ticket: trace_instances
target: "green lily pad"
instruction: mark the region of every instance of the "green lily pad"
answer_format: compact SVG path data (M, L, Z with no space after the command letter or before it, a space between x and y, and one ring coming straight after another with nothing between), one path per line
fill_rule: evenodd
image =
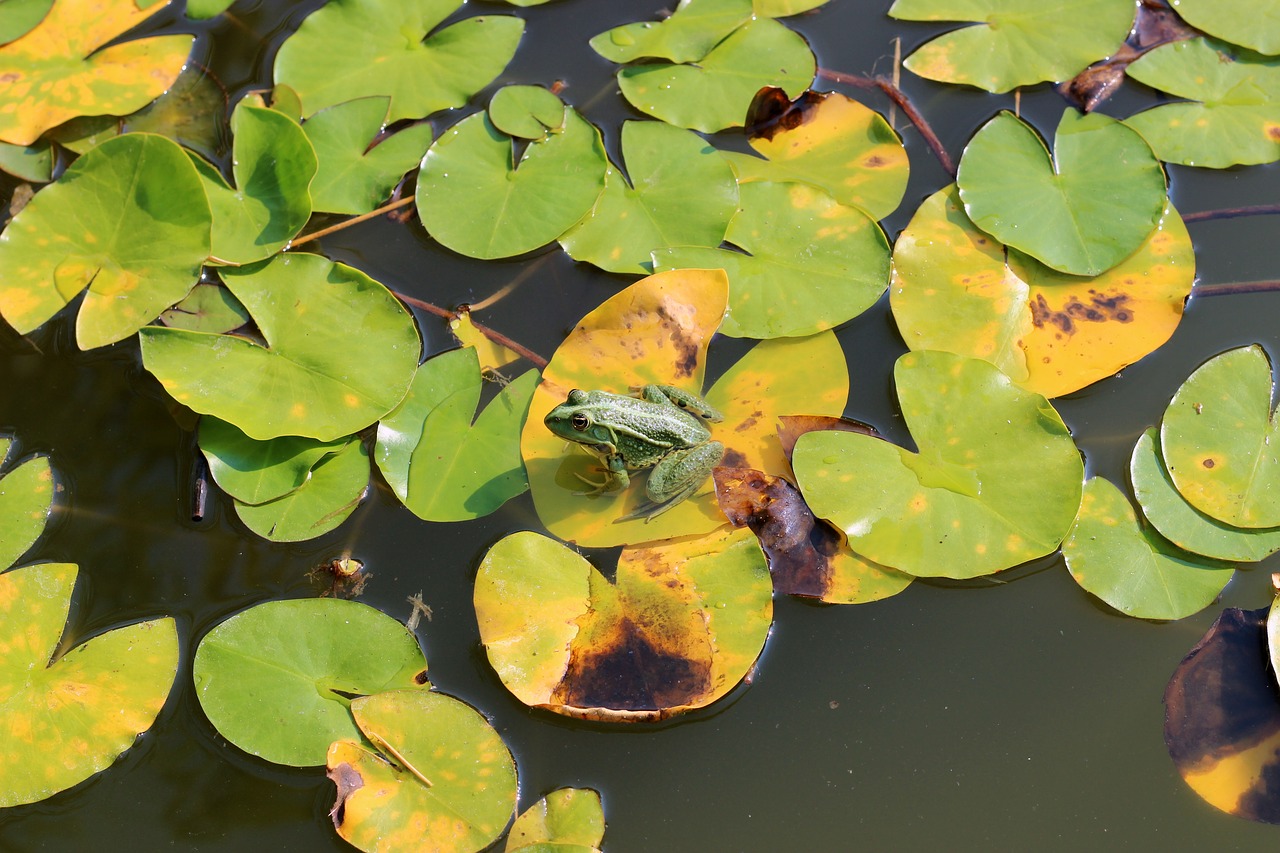
M233 4L236 0L187 0L186 13L188 17L198 20L204 20L214 17L223 12Z
M401 623L371 607L341 598L263 602L238 613L212 629L200 642L193 660L193 677L201 707L219 733L245 751L276 763L298 766L322 765L331 742L342 739L361 740L350 706L353 697L401 688L428 687L425 658L415 638Z
M1233 566L1192 555L1175 548L1150 528L1140 525L1129 502L1116 486L1103 478L1093 477L1086 483L1078 518L1062 548L1067 567L1079 585L1119 611L1140 618L1166 620L1179 619L1202 610L1216 599L1233 575Z
M403 399L416 368L421 346L412 316L387 289L361 272L314 254L292 253L255 265L221 271L226 285L251 314L267 346L243 338L151 326L140 333L143 363L175 399L196 411L228 421L253 438L263 440L282 435L300 435L329 440L354 433L386 414Z
M432 140L432 128L428 123L417 124L380 140L370 149L370 144L383 129L390 99L384 96L358 99L317 111L303 124L302 129L314 148L319 167L310 186L312 205L316 211L350 214L363 214L373 210L386 199L405 174L419 163Z
M783 89L793 98L808 88L816 71L816 61L804 38L770 18L758 18L735 30L695 64L678 64L662 61L626 66L618 72L619 85L626 100L643 113L674 125L710 133L743 125L748 108L757 91L764 86L775 86Z
M0 79L5 82L0 94L0 141L21 145L31 145L43 132L79 115L126 115L141 108L172 86L187 61L194 37L183 34L155 36L107 45L168 5L168 0L145 9L135 2L101 2L97 0L58 0L30 31L0 46ZM15 19L8 22L12 33Z
M1263 56L1226 44L1201 38L1166 45L1149 52L1127 67L1126 74L1139 81L1187 101L1160 105L1133 115L1124 123L1141 133L1160 159L1184 165L1223 168L1234 165L1270 163L1280 158L1280 58Z
M601 33L590 40L591 47L599 54L609 60L621 64L644 58L664 59L676 63L695 63L704 58L721 41L753 17L752 0L682 0L673 13L662 21L645 21L626 24Z
M1135 446L1130 463L1130 475L1135 494L1144 516L1161 535L1185 551L1215 559L1237 562L1257 562L1280 550L1280 528L1238 528L1225 524L1198 511L1182 497L1169 475L1160 451L1156 428L1150 428L1144 432Z
M905 21L970 21L978 24L943 34L913 52L903 65L922 77L942 82L966 84L997 93L1045 81L1068 80L1094 62L1112 55L1124 42L1135 19L1135 4L1127 0L1061 0L1052 4L1034 0L895 0L888 15Z
M899 137L880 114L839 93L804 92L793 104L778 90L773 90L778 114L769 116L765 127L749 127L749 143L764 159L739 152L724 152L740 183L765 180L778 182L797 181L819 187L843 205L859 207L878 220L894 212L903 197L908 177L908 157Z
M1165 177L1159 162L1141 136L1121 123L1098 113L1082 115L1068 108L1058 125L1053 156L1033 129L1007 111L985 124L970 141L961 159L956 182L967 213L977 227L1005 243L1031 255L1053 269L1077 275L1097 275L1117 265L1136 250L1159 223L1166 204Z
M16 569L0 575L0 715L6 734L0 742L0 808L38 801L78 784L108 766L133 745L139 734L150 728L164 704L175 679L178 662L178 643L174 619L165 618L124 626L89 639L64 654L57 654L78 570L74 565L49 563Z
M1280 526L1280 415L1272 411L1273 387L1271 365L1261 346L1254 345L1224 352L1197 368L1175 394L1162 420L1160 443L1168 471L1182 496L1195 508L1213 518L1236 527L1256 528Z
M841 205L823 191L805 184L760 182L740 185L740 209L730 224L725 240L751 254L722 249L694 248L659 249L653 252L655 269L723 268L730 278L730 311L720 331L729 336L763 338L809 335L839 325L871 307L887 289L890 270L889 247L882 229L860 209Z
M815 9L826 4L830 0L754 0L754 10L757 15L773 17L783 17L798 14Z
M424 117L439 111L459 107L501 73L514 54L523 32L523 20L509 16L474 16L432 33L439 24L461 7L465 0L333 0L306 18L295 33L283 42L274 63L274 81L293 87L301 99L304 115L357 98L380 95L392 98L386 121Z
M564 102L550 90L541 86L525 85L508 85L500 89L492 98L488 111L490 120L499 131L513 137L528 139L540 139L548 132L563 128L566 109Z
M465 853L488 849L511 819L517 800L517 773L512 755L485 716L461 701L446 695L420 691L393 690L353 700L350 708L362 732L381 754L349 740L335 741L327 753L327 774L337 787L337 801L331 813L339 835L358 849L372 853L396 850L429 850L444 853Z
M423 158L417 185L416 203L421 221L433 238L450 249L471 257L489 259L513 256L536 249L560 237L589 211L602 192L608 163L598 130L574 111L567 110L563 128L527 145L518 165L514 163L512 138L500 133L485 114L472 114L444 132Z
M196 285L182 301L160 314L159 321L165 326L193 331L222 334L241 328L250 321L249 314L226 288L218 284L202 282Z
M738 205L738 186L731 168L718 151L694 133L659 122L630 121L622 125L622 149L630 181L611 165L606 175L604 191L588 216L561 237L560 244L574 260L586 261L613 273L649 273L652 266L651 251L677 246L719 247Z
M1222 40L1270 55L1280 54L1280 8L1268 3L1259 4L1250 0L1178 0L1175 6L1177 15L1192 26Z
M53 475L48 459L44 457L35 457L13 468L0 478L0 569L10 567L33 545L43 531L52 508L53 490ZM4 461L11 447L10 439L0 438L0 464Z
M539 853L553 851L568 853L585 853L599 849L605 830L605 820L599 793L592 789L576 788L562 788L550 792L519 815L509 831L505 848L506 853Z
M212 254L216 260L232 264L248 264L267 258L283 249L301 230L311 215L312 205L308 189L317 169L316 155L302 128L282 113L242 102L232 116L234 187L227 183L215 167L193 154L192 158L201 176L213 215Z
M45 183L51 181L53 161L52 149L48 142L38 142L28 146L0 142L0 170L21 179L35 183Z
M975 227L966 215L954 185L926 199L895 243L890 305L904 342L913 350L945 350L990 361L1022 386L1051 398L1067 394L1113 374L1164 344L1178 327L1195 279L1195 254L1185 223L1169 204L1161 222L1136 251L1112 269L1094 277L1071 276L1050 269L1016 250L1010 250Z
M124 340L185 296L198 279L201 266L209 254L211 217L199 177L182 148L166 138L150 134L128 134L104 142L71 165L59 180L40 191L0 235L0 269L6 271L0 285L0 313L22 335L45 323L87 287L76 321L77 344L85 350Z
M43 20L52 6L55 0L5 0L0 6L0 44L8 43L27 33Z
M519 450L520 431L538 378L537 370L528 371L507 385L472 423L483 385L476 349L466 346L428 360L420 368L403 403L379 422L376 460L387 481L401 501L418 517L432 521L457 521L486 516L508 500L529 488Z
M285 436L263 441L253 439L232 425L213 417L202 417L200 423L198 442L215 481L221 489L242 503L259 504L281 497L305 484L316 465L327 456L337 452L350 443L346 438L325 442L298 436Z
M967 578L996 572L1054 552L1069 529L1079 505L1084 465L1066 426L1046 398L1020 388L989 363L947 353L923 351L903 355L894 370L900 409L919 451L914 453L876 437L850 432L812 432L799 436L792 461L801 491L817 516L830 519L847 534L851 549L872 561L913 575Z
M235 501L235 513L249 529L266 539L278 542L294 542L312 539L338 527L354 511L368 486L370 473L367 449L359 439L354 438L315 464L304 484L278 498L257 504Z

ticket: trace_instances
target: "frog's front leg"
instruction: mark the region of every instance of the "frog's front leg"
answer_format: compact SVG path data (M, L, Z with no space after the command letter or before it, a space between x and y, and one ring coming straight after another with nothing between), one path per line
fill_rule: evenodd
M641 392L642 398L650 402L664 404L672 404L693 414L703 420L710 422L723 422L723 415L716 410L700 397L677 387L652 384L644 386Z
M615 494L626 489L630 482L630 478L623 459L621 455L617 453L601 457L602 461L606 463L605 478L601 481L594 480L575 472L575 476L583 482L593 487L592 490L575 493L581 495Z
M651 518L691 496L705 481L724 455L724 445L717 441L709 441L695 447L670 453L661 460L650 473L646 488L647 495L656 507L646 515Z

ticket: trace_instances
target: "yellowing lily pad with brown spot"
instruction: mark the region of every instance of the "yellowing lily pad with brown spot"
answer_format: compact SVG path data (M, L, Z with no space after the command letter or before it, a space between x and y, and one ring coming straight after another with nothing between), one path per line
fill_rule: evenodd
M191 35L163 35L104 46L167 6L169 1L148 3L144 9L134 0L58 0L38 24L17 39L0 47L0 140L19 145L31 144L45 131L75 117L85 115L125 115L139 110L171 87L186 64L193 40Z
M1195 277L1195 259L1190 237L1177 211L1168 204L1160 224L1131 256L1097 277L1082 277L1059 273L983 233L968 219L954 185L934 194L922 204L894 246L891 310L906 343L912 350L944 350L990 361L1021 385L1051 398L1074 391L1115 373L1161 346L1178 326Z
M524 531L502 539L484 556L476 581L475 603L481 636L490 662L509 691L526 704L574 717L621 722L653 721L708 705L727 694L750 670L763 647L772 621L772 588L764 559L750 531L737 530L655 547L623 551L613 584L575 551L539 534Z

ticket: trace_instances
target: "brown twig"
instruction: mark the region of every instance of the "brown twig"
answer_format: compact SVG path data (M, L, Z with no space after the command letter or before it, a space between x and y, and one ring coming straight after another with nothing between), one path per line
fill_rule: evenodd
M1280 214L1280 204L1265 204L1251 206L1202 211L1182 215L1183 221L1187 223L1234 218L1246 216Z
M473 317L471 321L474 328L488 339L517 353L540 369L545 368L548 363L546 359L504 335L477 322ZM459 316L457 312L451 311L419 299L394 291L390 291L398 298L407 304L421 309L436 316L451 320Z
M1195 285L1193 294L1198 298L1217 296L1272 292L1280 291L1280 280L1264 280L1262 281L1229 283L1205 285Z
M828 80L864 89L878 89L899 107L917 130L947 173L954 177L956 173L955 165L939 139L925 119L914 106L906 94L889 80L881 76L867 77L819 68L816 75Z
M415 196L409 196L389 203L370 212L360 215L296 238L288 245L289 250L318 238L334 233L389 212L406 206L414 202Z

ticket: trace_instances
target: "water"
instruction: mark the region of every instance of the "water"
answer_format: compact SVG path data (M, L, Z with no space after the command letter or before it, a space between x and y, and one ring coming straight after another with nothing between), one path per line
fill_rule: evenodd
M257 600L308 595L307 569L350 549L375 575L362 600L403 620L411 613L406 597L421 591L434 616L419 628L435 684L488 713L520 764L522 808L558 785L590 785L605 794L608 850L1017 849L1253 849L1275 842L1277 829L1224 816L1202 802L1180 781L1163 748L1161 695L1171 671L1216 616L1219 607L1174 624L1152 624L1119 616L1081 591L1055 556L987 581L918 583L889 601L858 607L825 607L783 599L754 684L714 707L663 726L622 728L579 723L526 709L509 695L485 663L471 605L471 584L483 551L509 531L540 528L526 495L491 518L451 526L420 522L378 492L332 535L300 545L271 545L242 532L219 497L202 523L189 522L194 446L188 424L177 424L131 343L85 354L74 349L70 323L62 318L30 337L40 350L0 328L0 432L16 435L22 453L48 453L67 490L64 502L30 559L76 561L82 572L71 624L77 638L160 613L177 617L184 657L174 694L153 729L109 771L49 801L0 812L0 850L348 851L326 821L333 790L320 771L270 766L226 744L202 717L189 679L193 646L209 628ZM1194 300L1174 339L1154 356L1058 403L1094 472L1122 482L1131 446L1192 368L1225 348L1258 340L1276 353L1276 294ZM650 16L663 4L654 0L609 4L562 0L529 11L526 37L507 82L568 82L565 96L601 125L616 151L619 121L632 115L611 88L610 66L587 48L587 38L613 25ZM438 249L419 227L378 220L324 239L323 250L404 292L446 306L482 299L525 270L529 260L483 263ZM478 319L548 356L577 319L629 280L592 271L554 252L507 298ZM850 73L889 72L892 36L904 35L903 54L943 27L898 24L883 16L888 4L833 0L828 10L790 22L814 44L823 66ZM243 2L199 38L199 49L233 94L266 84L277 45L317 3ZM840 330L853 378L849 414L905 439L893 402L890 366L904 350L884 301ZM1273 222L1261 217L1191 225L1203 283L1274 278ZM904 86L955 158L973 131L1013 99L935 85L904 73ZM1280 187L1276 168L1199 172L1172 168L1174 201L1184 212L1273 201ZM913 175L903 207L885 222L891 238L905 225L916 204L948 180L916 135L906 131ZM1223 596L1226 605L1258 607L1267 603L1273 560L1240 573ZM1052 91L1023 96L1022 113L1049 135L1063 107ZM711 355L711 376L729 366L746 345L717 340ZM1123 116L1153 96L1132 85L1106 110ZM436 321L422 318L429 352L451 345Z

